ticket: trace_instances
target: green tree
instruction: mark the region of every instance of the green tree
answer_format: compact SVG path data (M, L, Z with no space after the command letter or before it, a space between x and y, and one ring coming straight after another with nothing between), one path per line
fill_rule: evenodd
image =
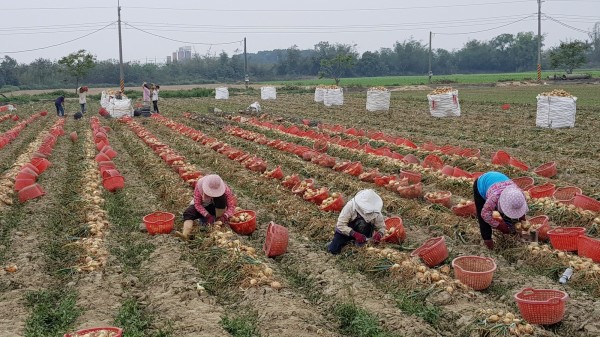
M79 82L95 65L96 58L94 55L87 53L85 49L81 49L62 58L57 62L64 67L63 70L71 76L76 79L76 88L79 87Z
M0 63L0 87L4 85L11 85L15 86L19 85L18 78L18 64L16 60L6 55Z
M345 72L353 67L354 63L354 59L352 55L346 55L340 54L331 59L325 59L321 60L321 68L319 74L319 78L332 78L335 82L338 86L342 76Z
M590 49L590 45L584 42L578 40L570 42L561 42L559 46L550 51L551 68L563 68L567 74L571 74L574 69L579 67L587 62L586 57L586 52Z

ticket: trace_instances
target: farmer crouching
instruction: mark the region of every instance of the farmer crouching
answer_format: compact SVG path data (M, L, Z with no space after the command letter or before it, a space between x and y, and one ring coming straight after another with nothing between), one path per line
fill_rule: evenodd
M184 223L182 232L176 231L175 235L185 241L192 239L190 235L196 218L203 225L214 223L217 220L224 222L228 222L229 218L235 213L235 199L231 190L218 175L212 174L201 178L196 183L194 194L194 198L191 202L188 208L184 211L183 216Z
M358 245L365 244L368 238L371 238L371 242L376 243L380 242L386 229L383 215L381 213L383 202L380 196L374 190L368 189L359 191L354 198L348 201L342 210L338 218L333 239L327 246L327 250L333 254L339 254L344 246L353 240Z
M520 221L524 221L528 208L525 196L522 190L509 178L500 172L490 171L482 175L475 180L473 185L474 195L474 200L476 207L478 221L482 238L486 247L490 250L494 248L494 242L492 238L492 229L496 229L505 234L514 233L514 224Z

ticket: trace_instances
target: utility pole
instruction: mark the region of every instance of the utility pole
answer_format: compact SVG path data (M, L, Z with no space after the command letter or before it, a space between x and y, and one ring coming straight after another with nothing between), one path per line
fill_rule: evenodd
M122 46L121 25L121 18L120 14L121 10L120 4L120 0L118 2L118 27L119 43L119 47L120 69L120 88L122 95L124 92L124 74L123 61Z
M541 33L541 6L542 0L537 0L538 2L538 52L537 73L537 82L541 81L541 70L542 72L541 63L541 38L542 40Z
M428 72L429 84L431 84L432 72L432 33L430 30L429 39L429 68Z
M249 78L247 68L247 54L246 41L246 37L244 37L244 65L245 81L245 85L246 89L248 89L249 83Z

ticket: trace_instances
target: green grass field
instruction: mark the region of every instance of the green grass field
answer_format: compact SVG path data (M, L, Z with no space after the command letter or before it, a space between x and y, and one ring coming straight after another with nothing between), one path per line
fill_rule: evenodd
M432 80L434 83L443 83L446 81L452 81L452 83L471 84L494 83L500 81L511 81L509 80L519 81L532 80L537 78L537 72L523 72L521 73L478 74L462 74L433 76ZM424 75L422 76L397 76L375 77L349 78L343 78L339 84L343 86L361 86L365 87L376 86L393 86L428 84L428 77ZM330 79L309 79L307 80L277 81L266 82L266 83L278 85L296 85L309 86L323 84L328 85L336 83ZM582 70L576 72L590 74L595 78L600 77L600 70ZM562 75L562 72L547 71L542 74L543 79L555 74Z

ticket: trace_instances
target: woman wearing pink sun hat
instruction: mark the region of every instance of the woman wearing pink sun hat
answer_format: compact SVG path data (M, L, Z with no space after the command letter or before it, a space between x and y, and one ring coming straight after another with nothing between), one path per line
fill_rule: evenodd
M494 243L492 239L492 229L496 229L505 234L514 233L514 223L525 220L525 216L528 210L528 207L524 193L510 178L499 172L491 171L482 175L474 181L473 187L474 193L474 198L481 235L486 246L490 249L494 249Z
M223 181L219 175L212 174L200 178L196 183L194 194L194 198L190 203L189 207L184 211L183 216L184 223L182 232L174 232L177 236L186 241L190 239L190 234L193 228L194 220L198 220L203 225L214 223L216 219L223 222L227 222L234 213L236 206L236 200L229 186Z

